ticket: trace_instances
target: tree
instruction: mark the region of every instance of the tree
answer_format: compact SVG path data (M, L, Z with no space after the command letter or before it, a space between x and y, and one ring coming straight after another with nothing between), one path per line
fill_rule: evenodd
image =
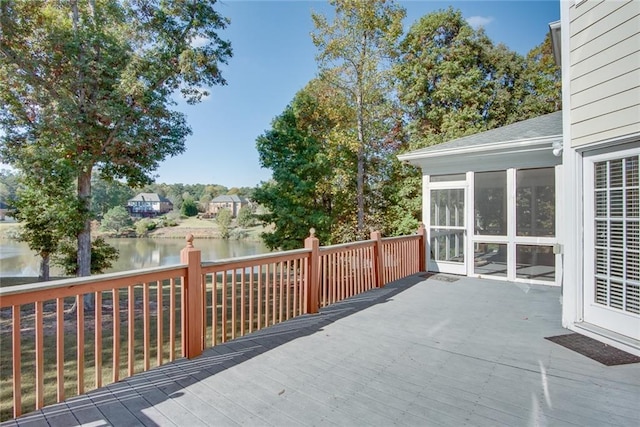
M299 92L282 114L275 118L269 131L257 138L256 144L261 166L272 170L273 179L263 183L255 189L253 196L255 202L265 207L267 212L257 216L266 225L275 225L274 230L262 233L263 242L271 249L296 249L301 247L311 227L315 228L317 237L324 243L330 241L332 224L331 183L333 169L321 140L315 137L312 128L327 129L327 125L321 123L324 119L310 85Z
M91 212L94 217L100 218L110 209L119 206L126 206L128 200L135 195L134 191L126 185L116 180L107 180L100 178L98 174L94 173L92 180Z
M91 242L91 274L100 274L112 267L113 263L118 257L118 250L108 244L102 237L98 237ZM53 261L56 265L60 266L67 275L77 275L79 266L77 260L75 241L68 239L64 239L60 242L59 249L53 257ZM93 298L87 298L87 294L85 294L84 302L89 305L89 309L93 308ZM71 311L75 310L75 302Z
M31 168L25 168L28 172L20 175L14 203L16 209L15 217L21 224L19 239L27 243L40 257L40 264L39 281L46 281L50 280L50 257L59 250L59 242L67 236L78 232L78 201L74 195L71 169L58 165L56 169L65 173L52 173L48 167L50 163L40 161L39 152L34 152L30 157Z
M18 174L14 172L7 170L0 170L0 201L12 207L13 200L15 199L18 186Z
M410 29L400 45L400 53L395 68L398 84L397 88L400 101L409 119L410 148L415 149L441 142L485 129L486 118L494 91L491 71L494 67L489 61L489 51L494 47L482 30L474 30L466 21L459 10L450 8L422 16Z
M220 209L217 213L216 218L216 222L219 228L221 238L226 239L230 238L230 226L232 222L232 215L230 209Z
M357 0L331 0L331 4L335 6L336 16L330 24L325 17L314 13L312 17L316 30L311 36L319 52L317 56L321 72L321 77L342 91L354 113L354 120L345 135L352 141L350 147L356 154L357 161L356 190L357 229L360 238L365 235L366 195L366 188L369 175L374 173L375 168L367 169L370 158L379 152L380 144L386 131L384 118L388 116L388 107L386 95L390 92L390 75L386 66L395 53L396 43L402 32L402 21L406 11L393 3L382 0L364 2Z
M255 221L255 217L252 210L249 206L242 206L239 211L237 217L238 224L242 227L251 227Z
M78 202L75 216L69 218L83 225L76 234L77 245L78 275L90 275L91 257L90 211L92 171L96 170L105 178L126 180L129 186L140 186L152 181L151 173L164 158L184 152L186 136L191 132L183 114L171 110L173 92L179 90L189 103L197 103L207 92L203 87L225 84L219 68L232 54L230 45L215 33L229 23L213 9L214 1L82 0L21 1L3 0L0 5L0 125L4 133L0 138L0 160L15 165L20 164L24 152L35 150L47 155L54 166L59 159L66 159L73 173Z
M112 208L105 213L101 222L101 229L107 231L112 231L118 234L127 228L131 227L133 223L127 210L127 209L122 206L117 206Z
M197 215L198 213L198 208L196 202L192 199L191 198L184 200L184 201L181 206L181 213L186 216L188 217L192 217Z
M523 120L529 118L556 111L561 110L561 74L560 69L555 62L553 55L551 37L549 32L542 43L534 48L527 54L520 82L522 89L524 98L519 110L519 119Z

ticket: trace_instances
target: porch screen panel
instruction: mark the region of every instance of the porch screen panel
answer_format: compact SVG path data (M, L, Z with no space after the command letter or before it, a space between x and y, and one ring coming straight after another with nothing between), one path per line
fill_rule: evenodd
M636 314L640 314L640 197L639 156L632 157L603 161L594 163L594 184L595 222L594 227L595 253L595 303Z
M540 168L538 169L523 169L517 171L516 180L516 232L517 236L555 237L555 168Z
M438 261L458 262L460 263L464 262L464 189L439 189L435 190L431 190L431 219L430 223L431 233L431 255L433 260Z
M474 223L475 235L494 235L507 236L507 186L506 171L498 171L496 172L480 172L475 174L474 181L474 208L475 214Z

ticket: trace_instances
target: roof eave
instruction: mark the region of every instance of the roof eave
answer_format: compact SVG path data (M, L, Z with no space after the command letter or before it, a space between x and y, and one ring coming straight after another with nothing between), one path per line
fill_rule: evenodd
M424 173L437 174L457 173L471 171L496 170L514 167L541 167L555 165L561 163L561 159L553 154L554 143L562 141L562 134L538 138L524 139L465 147L447 148L439 150L434 150L424 153L416 152L399 155L399 160L422 168Z

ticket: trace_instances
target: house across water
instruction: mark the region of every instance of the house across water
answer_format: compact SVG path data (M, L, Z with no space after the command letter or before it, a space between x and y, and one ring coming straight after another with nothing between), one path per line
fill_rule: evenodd
M139 193L133 198L128 200L127 207L132 217L153 217L165 214L173 210L173 203L168 199L156 193Z

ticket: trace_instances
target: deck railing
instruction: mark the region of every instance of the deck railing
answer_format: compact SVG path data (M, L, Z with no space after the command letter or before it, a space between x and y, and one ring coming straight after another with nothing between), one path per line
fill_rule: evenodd
M0 288L0 313L4 327L0 331L0 420L4 420L121 379L181 357L197 357L206 348L278 323L299 315L316 313L320 308L420 271L424 271L425 230L422 226L416 235L388 238L382 238L379 232L372 232L370 240L321 248L312 230L304 249L202 263L200 251L193 246L193 236L188 237L187 247L181 251L181 265ZM86 294L91 296L94 308L87 310L85 306Z

